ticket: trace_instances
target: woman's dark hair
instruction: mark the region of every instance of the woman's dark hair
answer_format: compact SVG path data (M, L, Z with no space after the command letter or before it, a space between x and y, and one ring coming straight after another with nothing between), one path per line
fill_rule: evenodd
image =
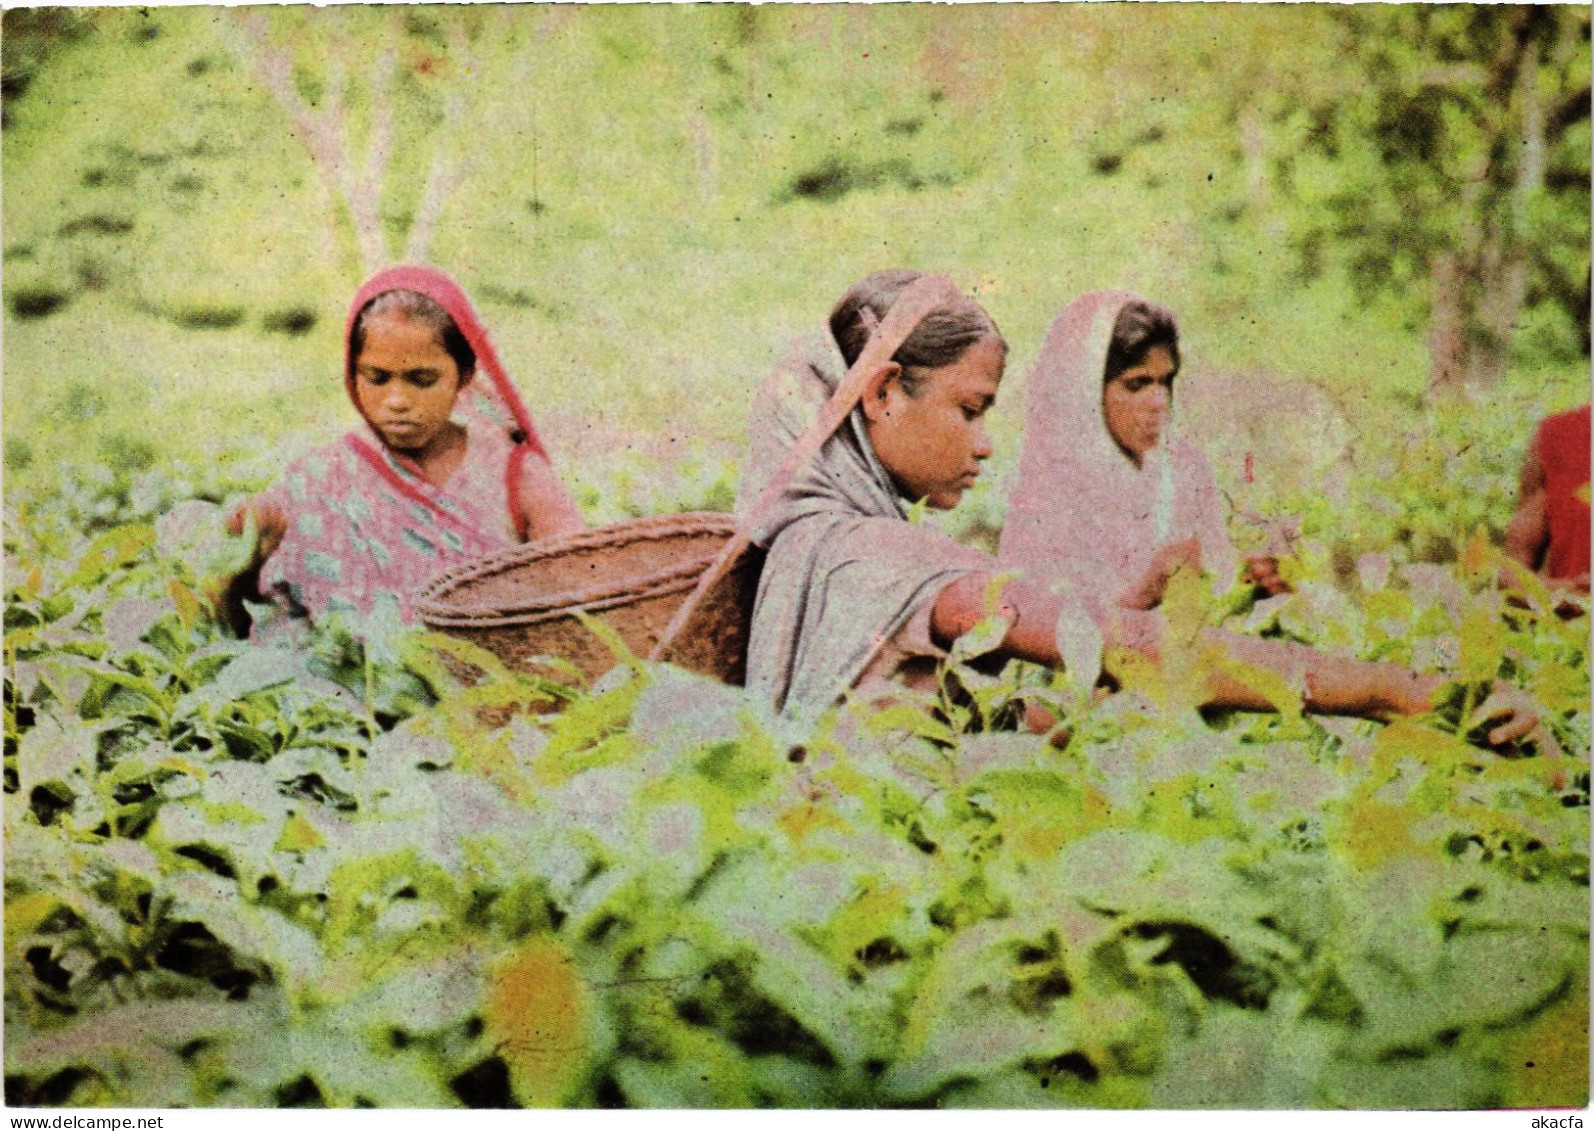
M916 396L923 378L917 371L953 364L977 341L994 337L1006 355L1006 343L990 316L974 300L960 297L957 301L937 309L924 318L891 357L903 368L901 383L907 395ZM869 308L877 324L882 321L899 295L910 284L923 277L921 272L904 269L877 271L854 285L834 308L828 324L848 367L855 363L872 333L861 311Z
M1176 375L1180 364L1177 323L1171 310L1137 299L1126 304L1120 311L1116 319L1106 358L1104 383L1144 361L1151 349L1161 345L1169 351Z
M377 315L397 313L432 330L439 344L457 365L462 380L473 375L476 363L476 354L454 320L442 306L433 299L415 291L396 289L381 293L367 303L356 317L351 334L351 357L358 359L364 347L366 319Z

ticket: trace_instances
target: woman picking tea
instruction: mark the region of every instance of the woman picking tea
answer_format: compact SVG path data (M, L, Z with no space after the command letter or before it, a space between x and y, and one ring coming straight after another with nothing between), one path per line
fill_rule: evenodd
M583 528L585 523L546 455L522 400L463 290L441 270L399 265L372 276L355 295L346 324L344 381L362 426L290 463L269 490L237 509L229 519L231 531L242 534L251 517L259 534L252 564L229 584L224 602L235 628L248 626L242 600L268 600L293 616L316 618L337 611L368 612L378 595L390 594L407 622L413 600L431 577L450 564L532 539Z

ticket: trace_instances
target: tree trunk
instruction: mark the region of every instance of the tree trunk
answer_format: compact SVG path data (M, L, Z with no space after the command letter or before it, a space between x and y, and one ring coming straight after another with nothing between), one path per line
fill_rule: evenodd
M1486 388L1502 379L1509 365L1512 341L1526 300L1527 266L1523 238L1532 201L1542 192L1547 158L1545 113L1539 86L1541 50L1537 36L1530 34L1518 39L1510 106L1504 129L1508 157L1494 172L1500 186L1497 218L1486 226L1486 237L1481 252L1468 384Z
M719 163L712 123L703 105L699 103L690 112L690 126L692 135L697 189L700 203L706 207L713 205L718 198L720 182Z
M1528 254L1522 239L1532 201L1543 190L1548 146L1545 108L1539 87L1541 46L1534 27L1512 36L1511 44L1498 61L1493 85L1509 92L1509 99L1482 161L1464 181L1462 216L1477 218L1464 222L1458 249L1436 256L1431 265L1430 391L1441 396L1492 386L1502 379L1509 365L1512 341L1526 300Z
M1428 338L1430 395L1454 396L1464 386L1467 354L1463 329L1463 304L1459 271L1455 254L1446 253L1435 257L1430 267L1430 326Z

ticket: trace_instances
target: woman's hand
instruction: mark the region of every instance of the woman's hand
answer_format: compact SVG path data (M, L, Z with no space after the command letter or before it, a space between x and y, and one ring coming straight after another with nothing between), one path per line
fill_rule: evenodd
M1475 710L1469 722L1472 727L1499 720L1488 732L1487 740L1490 747L1499 747L1524 739L1534 742L1545 755L1561 753L1553 739L1539 721L1539 708L1526 693L1513 685L1498 680L1493 683L1491 692Z
M239 573L218 578L207 589L206 594L216 612L239 637L247 637L252 623L244 602L259 599L259 575L264 562L278 549L286 534L289 518L287 512L278 505L257 498L240 504L231 511L225 521L227 532L236 537L245 533L252 515L257 533L249 563Z
M1197 538L1191 537L1179 541L1165 544L1157 550L1141 581L1125 593L1118 603L1126 609L1149 610L1160 604L1169 580L1182 566L1200 570L1202 562L1200 544Z
M254 568L262 565L280 545L287 531L288 516L285 510L276 504L259 499L253 499L237 505L225 520L228 533L238 537L245 533L250 513L253 513L257 533L252 562Z
M1292 587L1281 575L1278 568L1278 558L1270 554L1249 554L1244 557L1242 577L1244 581L1260 589L1266 597L1271 597L1292 592Z
M1504 681L1496 680L1490 684L1489 694L1466 717L1459 720L1459 729L1463 734L1492 723L1484 737L1488 746L1497 749L1523 740L1535 745L1544 756L1560 757L1560 747L1539 720L1540 708L1523 690ZM1394 713L1409 715L1426 714L1436 709L1441 692L1448 688L1453 692L1455 685L1439 676L1410 674L1396 681L1398 686L1392 696Z

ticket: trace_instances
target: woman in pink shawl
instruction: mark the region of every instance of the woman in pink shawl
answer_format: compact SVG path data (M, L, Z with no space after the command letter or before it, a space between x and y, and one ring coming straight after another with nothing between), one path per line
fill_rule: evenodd
M1155 607L1169 576L1182 563L1201 567L1226 589L1236 577L1236 556L1226 528L1224 504L1208 461L1198 448L1178 436L1173 417L1173 382L1180 365L1177 326L1171 313L1129 293L1099 290L1075 300L1054 321L1029 382L1029 409L1017 484L1012 493L1000 549L1001 559L1033 575L1063 578L1090 603L1140 609ZM1285 589L1271 558L1248 558L1246 576L1270 594Z
M586 525L543 450L525 406L466 295L448 275L427 266L397 266L381 271L361 286L351 305L345 331L344 383L363 425L290 463L273 486L233 514L229 525L240 534L251 511L259 532L254 563L229 586L226 604L235 628L246 624L240 599L267 599L290 615L316 617L335 612L368 613L379 594L393 597L402 620L411 620L413 598L433 575L454 562Z
M1006 344L986 312L964 296L951 297L925 317L889 359L867 374L857 409L765 511L755 505L904 290L921 276L901 270L877 272L850 288L824 326L800 339L754 400L739 505L743 514L758 510L752 541L768 551L761 574L748 650L747 687L788 718L810 724L848 693L869 693L880 680L916 681L958 637L988 616L987 595L999 588L997 612L1009 625L994 654L1071 670L1087 686L1097 682L1104 645L1132 649L1158 661L1164 625L1160 614L1117 606L1092 608L1078 595L1052 592L1050 570L1006 580L1004 563L908 521L910 503L954 508L993 451L983 420L998 393L1006 362ZM1426 711L1446 681L1395 665L1338 658L1306 647L1206 629L1202 639L1236 659L1285 678L1314 712L1385 718ZM1489 732L1492 743L1515 740L1537 725L1533 706L1513 687L1501 686L1479 714L1502 720ZM1268 711L1270 700L1219 667L1202 673L1205 704Z

